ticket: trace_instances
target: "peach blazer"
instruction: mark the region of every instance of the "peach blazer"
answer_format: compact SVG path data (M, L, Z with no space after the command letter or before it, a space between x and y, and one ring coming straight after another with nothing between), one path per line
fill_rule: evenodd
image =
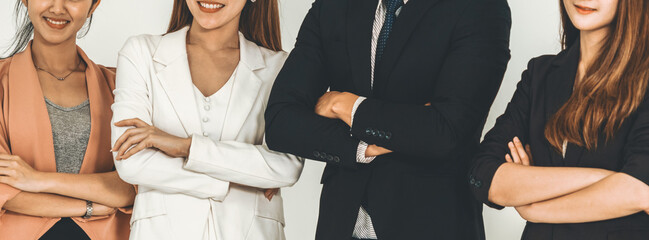
M33 63L30 43L24 52L19 53L8 59L0 60L0 152L9 153L19 156L37 170L48 172L56 172L56 166L51 125L36 70ZM111 147L110 137L112 113L110 107L113 102L114 70L94 64L79 47L79 54L87 64L86 77L91 113L91 133L80 173L85 174L114 171L112 155L109 151ZM0 239L25 240L37 239L49 230L61 218L49 218L28 216L1 209L0 214ZM94 217L88 220L78 217L72 218L87 234L93 240L119 240L128 239L130 214L128 209L121 209L111 216ZM0 184L0 207L18 194L20 190L4 184Z

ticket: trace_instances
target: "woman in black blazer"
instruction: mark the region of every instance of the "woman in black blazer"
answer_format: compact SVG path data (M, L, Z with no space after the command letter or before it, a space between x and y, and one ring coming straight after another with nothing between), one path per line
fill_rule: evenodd
M649 240L649 120L649 94L646 94L649 80L649 2L634 0L561 0L561 7L564 30L563 39L564 51L555 56L542 56L531 60L506 111L487 134L470 170L469 181L476 197L491 207L501 209L505 206L512 206L528 221L522 239L531 240Z

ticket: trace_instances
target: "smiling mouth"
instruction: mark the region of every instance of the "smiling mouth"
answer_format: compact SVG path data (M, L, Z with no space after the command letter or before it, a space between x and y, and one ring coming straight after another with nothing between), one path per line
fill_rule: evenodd
M220 3L216 3L204 2L199 1L198 3L201 11L209 13L213 13L216 12L225 7L225 5Z
M47 24L51 27L57 29L62 29L66 27L70 22L70 21L63 19L58 19L46 17L43 17Z
M577 11L581 14L589 14L597 11L597 9L587 7L575 4L576 5L574 5Z

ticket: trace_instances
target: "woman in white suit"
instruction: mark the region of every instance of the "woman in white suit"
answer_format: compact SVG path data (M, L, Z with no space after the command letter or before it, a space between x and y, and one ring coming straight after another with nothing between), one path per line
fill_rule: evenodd
M303 160L291 155L270 151L264 141L264 112L271 87L287 56L285 52L281 51L277 0L207 0L201 1L175 0L172 18L167 34L160 36L143 35L129 39L119 54L114 106L112 137L116 168L121 178L127 182L139 186L131 222L131 239L153 239L157 240L198 239L284 239L282 199L276 188L291 186L298 180L303 166Z

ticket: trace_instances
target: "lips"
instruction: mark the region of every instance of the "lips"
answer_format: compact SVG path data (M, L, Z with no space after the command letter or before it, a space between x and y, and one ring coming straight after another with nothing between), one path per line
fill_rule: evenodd
M43 17L46 23L51 27L55 29L62 29L66 27L70 22L70 21L64 19L60 19L45 17Z
M198 4L201 11L208 13L213 13L217 12L223 8L225 7L225 5L217 2L213 2L199 1Z
M576 5L574 5L578 13L585 15L593 13L597 11L597 9L575 4Z

